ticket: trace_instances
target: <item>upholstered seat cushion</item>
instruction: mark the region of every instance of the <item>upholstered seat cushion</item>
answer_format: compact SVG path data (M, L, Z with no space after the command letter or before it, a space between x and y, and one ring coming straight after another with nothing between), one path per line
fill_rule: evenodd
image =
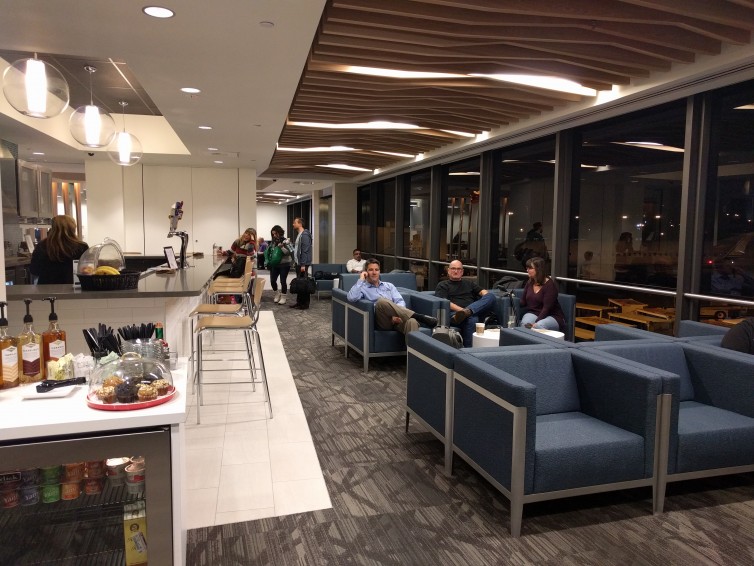
M544 492L631 480L644 476L644 442L642 437L579 412L564 413L537 416L536 427L534 481L534 493Z
M754 450L754 419L740 414L693 401L685 401L680 404L678 431L678 452L676 473L708 469L722 468L750 464Z

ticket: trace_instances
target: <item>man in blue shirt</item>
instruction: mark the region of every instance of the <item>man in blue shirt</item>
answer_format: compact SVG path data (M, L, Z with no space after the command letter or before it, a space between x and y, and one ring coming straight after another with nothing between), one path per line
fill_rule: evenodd
M375 259L368 259L365 270L361 273L360 278L349 291L347 296L349 301L355 302L361 299L365 299L375 303L375 323L378 328L384 330L397 330L405 334L419 329L419 322L431 327L437 326L437 318L417 313L405 307L405 301L392 283L380 281L380 262Z

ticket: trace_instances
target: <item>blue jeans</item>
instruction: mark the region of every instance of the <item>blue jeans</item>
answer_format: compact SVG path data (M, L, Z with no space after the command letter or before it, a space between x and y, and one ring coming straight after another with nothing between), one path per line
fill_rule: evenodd
M497 299L494 293L489 292L477 300L466 307L472 311L472 315L462 322L459 327L463 339L464 347L472 347L472 337L476 327L476 323L484 320L488 315L493 313Z
M560 330L557 320L550 316L536 322L537 315L533 313L527 313L523 315L521 321L520 326L524 327L527 323L530 324L535 324L539 328L558 331Z

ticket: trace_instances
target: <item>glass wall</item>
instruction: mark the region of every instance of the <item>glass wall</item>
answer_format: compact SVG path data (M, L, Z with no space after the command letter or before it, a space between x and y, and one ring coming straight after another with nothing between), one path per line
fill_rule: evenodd
M465 263L476 265L477 259L478 218L480 189L480 157L474 158L443 167L443 188L445 193L446 213L441 219L441 229L439 259L449 262L458 258Z
M365 253L373 253L375 249L374 243L372 238L371 191L371 185L358 187L357 202L358 211L357 226L357 247Z
M414 258L427 258L427 245L429 237L430 209L431 170L424 170L406 176L406 187L404 202L404 225L403 256Z
M686 100L586 127L581 130L576 159L580 169L574 173L571 205L568 277L675 289L676 285L680 224Z
M496 151L493 158L495 165L500 170L494 175L501 180L493 189L490 258L490 267L523 272L526 260L536 256L549 260L549 251L552 247L553 203L555 175L555 135L534 142Z
M373 184L373 194L376 200L375 214L376 218L377 239L375 252L379 255L392 255L396 253L396 219L395 215L396 207L395 203L396 195L395 180L390 180Z

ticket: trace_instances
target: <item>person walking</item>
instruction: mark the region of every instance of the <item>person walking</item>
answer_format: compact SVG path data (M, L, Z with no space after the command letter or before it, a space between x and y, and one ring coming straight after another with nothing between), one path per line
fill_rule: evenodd
M305 279L308 275L308 270L312 263L312 237L310 231L304 227L303 219L297 216L293 222L294 229L297 233L294 246L294 260L297 277ZM310 295L305 288L297 293L297 299L295 304L290 307L303 310L308 309L310 304Z
M289 239L285 237L284 229L280 225L275 225L271 230L271 240L265 254L265 262L270 272L270 279L272 288L274 292L274 302L281 305L286 304L288 288L287 281L293 257L293 249ZM278 287L278 280L279 278L280 290ZM279 249L279 253L275 252Z

